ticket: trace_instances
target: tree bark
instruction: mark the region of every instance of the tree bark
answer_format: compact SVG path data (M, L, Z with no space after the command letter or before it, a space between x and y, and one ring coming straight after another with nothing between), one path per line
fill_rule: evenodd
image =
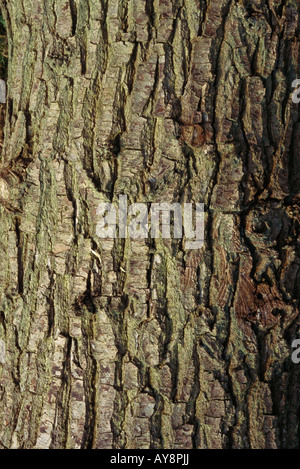
M1 217L0 326L0 448L178 448L298 448L300 404L299 366L291 362L291 348L299 327L299 258L297 234L299 219L299 175L300 135L299 106L291 101L292 81L300 77L299 38L299 4L297 0L46 0L0 0L7 26L9 46L8 93L0 178ZM116 202L122 193L132 202L189 202L205 204L205 245L199 250L187 250L182 239L101 239L96 236L97 208L100 202Z

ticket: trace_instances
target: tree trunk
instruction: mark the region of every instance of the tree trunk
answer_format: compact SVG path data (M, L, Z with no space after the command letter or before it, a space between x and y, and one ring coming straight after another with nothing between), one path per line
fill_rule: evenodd
M297 0L46 0L0 0L9 39L8 93L0 178L1 215L0 330L0 448L178 448L299 448L300 367L291 361L292 345L299 328L299 256L296 251L299 214L299 173L300 137L299 106L292 101L292 82L300 76L299 39L299 4ZM96 235L97 208L101 202L117 202L121 193L131 202L205 203L205 244L200 250L187 250L183 239L101 239Z

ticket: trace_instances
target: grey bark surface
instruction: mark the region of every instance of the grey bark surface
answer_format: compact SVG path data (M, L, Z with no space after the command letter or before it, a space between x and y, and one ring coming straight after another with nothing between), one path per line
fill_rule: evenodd
M0 448L299 448L300 383L299 366L291 362L291 346L299 327L299 195L300 109L291 99L292 81L299 77L299 1L247 0L0 0L9 35L9 62L6 116L0 174L1 259L0 282ZM102 240L96 236L97 208L100 202L116 202L120 194L126 194L131 202L197 202L205 204L205 246L200 250L188 252L182 239Z

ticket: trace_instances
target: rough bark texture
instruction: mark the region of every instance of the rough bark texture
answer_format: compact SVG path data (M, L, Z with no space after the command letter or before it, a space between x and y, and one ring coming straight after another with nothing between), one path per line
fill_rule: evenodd
M299 76L299 0L0 0L9 35L8 99L0 182L1 214L0 249L0 448L299 448L300 383L299 365L291 363L291 345L299 328L299 258L297 244L300 136L299 106L291 102L292 81ZM182 240L100 240L95 233L98 203L118 200L119 194L127 194L131 202L205 202L205 246L199 251L187 251Z

